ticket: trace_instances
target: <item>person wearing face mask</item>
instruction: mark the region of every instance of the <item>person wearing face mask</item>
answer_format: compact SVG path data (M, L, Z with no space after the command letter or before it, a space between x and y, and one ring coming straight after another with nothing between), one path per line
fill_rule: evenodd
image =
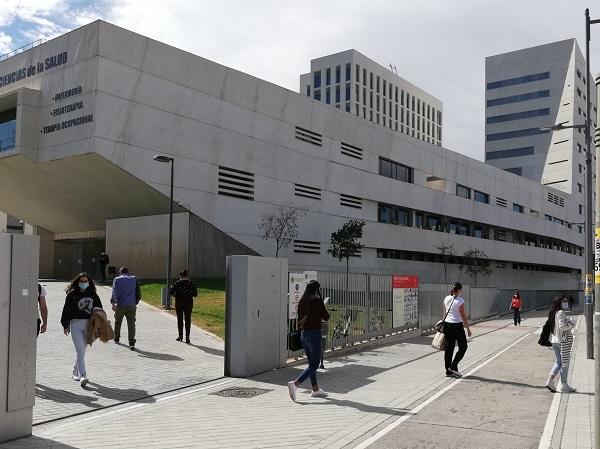
M570 393L576 391L567 383L568 368L573 341L572 330L576 324L571 318L566 315L565 311L569 309L569 303L567 295L558 295L554 300L548 318L552 331L550 340L555 356L555 362L552 368L548 379L545 385L552 392L558 391L562 393ZM560 385L556 386L556 381L560 372Z
M102 308L102 304L96 290L93 279L83 271L73 279L65 290L67 294L61 317L61 323L66 336L71 335L76 353L76 358L72 374L73 380L78 381L83 388L89 381L87 375L85 364L85 356L87 336L87 326L94 307Z

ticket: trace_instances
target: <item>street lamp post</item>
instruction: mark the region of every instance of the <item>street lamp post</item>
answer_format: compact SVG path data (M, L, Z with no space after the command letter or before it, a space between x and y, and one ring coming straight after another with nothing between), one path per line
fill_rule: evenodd
M174 158L166 156L158 155L153 158L156 162L166 163L170 163L170 189L169 212L169 222L168 245L167 273L166 280L166 288L163 294L165 309L170 310L170 297L168 292L171 282L172 246L173 209L173 196L174 174Z

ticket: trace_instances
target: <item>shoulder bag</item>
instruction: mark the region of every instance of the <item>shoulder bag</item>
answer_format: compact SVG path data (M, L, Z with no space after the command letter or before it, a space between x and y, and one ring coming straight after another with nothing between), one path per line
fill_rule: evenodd
M444 333L444 324L447 317L455 299L457 298L454 296L447 310L443 320L438 321L435 326L436 333L432 342L432 347L441 351L445 351L447 345L447 341L446 337Z

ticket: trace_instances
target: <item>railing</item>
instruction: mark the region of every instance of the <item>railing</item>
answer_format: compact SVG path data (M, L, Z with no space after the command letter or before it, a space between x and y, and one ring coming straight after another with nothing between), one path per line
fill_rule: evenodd
M39 39L35 41L30 43L11 51L11 52L1 55L0 56L0 61L2 61L32 48L43 43L43 39Z
M326 306L330 314L330 321L323 324L324 350L332 350L416 329L420 330L422 334L429 334L442 316L442 302L444 297L449 294L449 285L424 283L419 285L417 319L412 322L407 322L398 327L393 327L393 295L391 275L384 275L353 273L348 274L337 272L317 272L323 296L331 298ZM476 322L509 313L509 307L514 290L491 288L481 288L464 285L462 294L465 299L466 312L470 321ZM558 293L566 293L578 301L580 291L535 290L520 290L524 310L545 308L551 305L553 297ZM297 320L288 320L289 330L297 329ZM302 351L295 352L287 351L290 358L304 355Z
M15 146L15 138L14 136L3 139L0 139L0 152L8 151L14 148Z

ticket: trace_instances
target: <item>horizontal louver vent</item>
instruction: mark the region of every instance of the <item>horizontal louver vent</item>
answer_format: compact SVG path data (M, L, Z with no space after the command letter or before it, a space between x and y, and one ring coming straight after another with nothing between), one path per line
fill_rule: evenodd
M496 205L506 208L507 206L507 200L503 199L504 198L497 197L496 200Z
M320 254L320 242L309 241L299 240L294 240L294 253L305 253Z
M300 140L313 144L313 145L322 146L322 135L313 131L308 130L297 126L295 128L295 137Z
M296 196L300 196L320 200L322 193L321 189L299 184L294 184L294 193Z
M361 160L363 160L363 151L362 149L352 145L342 142L341 145L341 154L354 158Z
M222 195L235 197L248 200L254 200L254 174L243 171L220 166L219 167L218 192L221 196Z
M340 194L340 205L360 209L362 209L362 199L357 197L351 196L350 195Z
M559 205L560 207L564 207L564 198L561 197L550 192L548 192L548 201L556 205Z

